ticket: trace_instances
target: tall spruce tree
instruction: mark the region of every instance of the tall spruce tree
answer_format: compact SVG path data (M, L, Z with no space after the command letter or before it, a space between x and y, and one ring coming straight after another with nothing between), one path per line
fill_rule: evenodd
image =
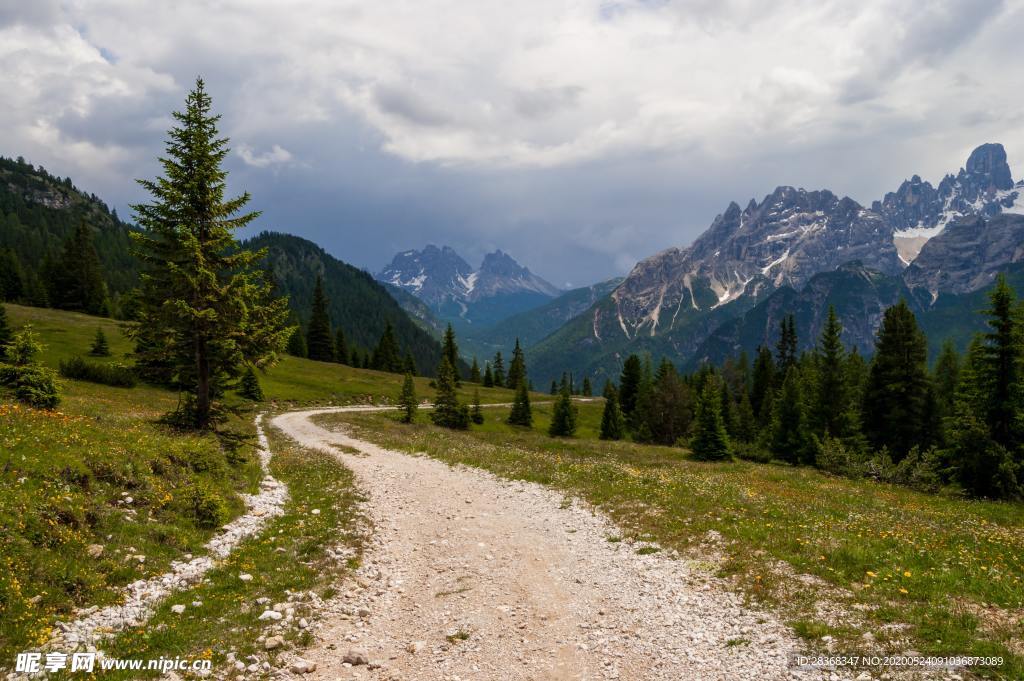
M6 356L6 346L12 341L13 335L13 331L10 325L7 313L6 306L0 303L0 362L4 361Z
M173 113L176 125L169 131L165 158L161 159L164 175L153 181L140 180L140 184L152 195L152 203L133 205L141 230L132 234L145 268L139 298L139 322L132 328L137 340L136 361L143 366L151 362L190 397L176 416L179 423L205 428L212 423L213 397L225 388L225 382L237 376L244 364L263 367L275 362L289 335L287 299L274 297L272 282L257 265L267 254L263 251L240 250L234 233L257 217L257 212L239 213L249 199L248 193L234 198L225 198L226 176L222 163L228 151L227 140L218 136L218 116L211 114L211 101L200 78L188 96L184 111Z
M527 381L527 374L524 354L517 336L509 367L507 377L507 387L511 389L517 389L520 382Z
M600 429L600 440L620 440L624 437L625 425L623 415L619 406L618 393L610 381L606 381L603 394L605 400Z
M585 397L592 397L592 385L589 376L585 376L582 383L581 391L581 395Z
M630 354L624 362L622 371L620 376L618 393L622 412L627 418L631 416L635 410L643 371L642 362L637 354Z
M877 335L875 355L871 365L862 400L863 430L868 441L876 450L886 446L894 460L898 462L915 446L925 448L931 444L929 401L930 386L926 363L927 357L927 344L914 315L904 300L887 309Z
M327 362L334 361L334 342L331 329L331 322L328 310L328 302L324 292L322 276L318 275L315 284L310 319L307 329L306 339L307 357L312 360Z
M528 388L525 381L520 381L519 385L516 392L512 408L507 421L510 425L528 427L532 426L532 410L530 402Z
M828 434L833 437L844 438L851 434L852 427L848 397L845 351L841 340L842 326L837 317L834 308L830 306L827 320L820 339L816 354L816 378L810 412L811 422L815 432L820 435Z
M476 357L474 356L470 371L470 382L479 384L481 381L481 374L478 362Z
M391 323L387 322L373 354L371 362L374 369L387 372L398 373L404 370L404 363Z
M403 363L403 372L416 376L419 374L415 361L415 359L411 351L407 350Z
M264 395L257 376L253 367L247 366L242 376L239 384L238 393L243 397L258 402L264 401Z
M109 311L106 286L99 258L94 243L92 229L83 222L78 224L75 230L65 242L63 252L58 261L52 263L47 274L47 290L50 303L53 307L69 310L80 311L95 315L107 315Z
M757 354L753 368L750 400L754 414L760 417L763 422L767 422L768 410L764 408L764 404L776 386L776 367L771 351L763 345L758 347Z
M442 353L451 365L456 388L461 385L461 379L459 369L459 352L455 334L451 323L449 323L444 334L442 346Z
M401 422L408 424L414 421L418 408L418 401L415 390L415 385L412 373L406 373L403 380L403 384L399 398L400 416Z
M813 452L807 428L799 371L796 366L790 366L786 372L779 392L773 401L773 415L770 442L770 449L775 458L792 464L805 463L813 463Z
M715 461L728 459L730 455L728 438L720 410L721 398L716 380L707 380L698 402L694 433L691 444L694 459L706 461Z
M485 369L483 377L483 383L484 387L494 387L494 380L492 371L491 366L489 362L485 362Z
M470 415L467 407L459 403L456 391L455 373L447 355L443 355L435 381L437 387L434 408L430 415L432 422L436 425L453 429L460 429L464 430L469 427Z
M556 437L570 437L574 435L577 427L577 407L573 404L571 392L567 389L563 389L560 393L553 407L552 419L548 431L549 436Z
M777 362L779 375L784 377L788 369L796 364L798 340L796 330L794 315L791 314L784 317L780 324L780 336L777 345Z
M485 419L482 408L479 389L477 387L474 391L473 401L470 413L470 417L472 422L477 425L481 425L484 423Z
M295 326L289 337L287 345L286 352L290 355L303 358L307 357L307 351L305 337L302 331L301 327Z
M0 248L0 302L21 300L26 294L25 278L21 263L14 251L10 248Z
M335 335L335 361L342 364L347 365L351 363L351 356L347 340L343 329L339 326Z
M757 440L758 430L758 423L747 391L743 391L736 409L736 428L735 439L741 442L748 443Z
M1015 295L1007 283L1004 275L999 274L994 289L989 295L990 305L986 312L989 331L985 333L983 346L985 361L981 378L988 387L987 421L994 440L1007 450L1015 450L1021 441L1022 399L1020 381L1020 369L1022 354L1020 326L1015 309Z
M499 388L506 387L506 380L503 357L501 352L499 350L495 355L493 362L492 372L493 376L493 386Z

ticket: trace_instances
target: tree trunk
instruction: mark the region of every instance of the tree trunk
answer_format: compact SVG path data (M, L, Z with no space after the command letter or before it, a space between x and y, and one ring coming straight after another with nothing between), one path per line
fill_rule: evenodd
M196 426L202 429L208 427L210 419L210 367L206 340L200 333L195 340L195 347L197 378L196 411Z

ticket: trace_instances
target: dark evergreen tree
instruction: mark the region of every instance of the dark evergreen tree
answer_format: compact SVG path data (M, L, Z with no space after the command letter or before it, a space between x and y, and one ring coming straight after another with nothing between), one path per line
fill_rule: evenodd
M526 382L520 381L519 387L517 388L516 393L511 411L507 421L510 425L514 425L528 427L532 427L532 411Z
M97 328L89 353L91 356L104 357L110 356L111 352L109 346L106 336L101 328Z
M574 435L577 425L577 407L573 404L571 393L567 390L562 390L553 407L552 419L548 431L549 436L556 437L570 437Z
M527 380L527 374L524 354L521 348L518 337L516 338L511 360L508 371L506 383L506 387L513 389L517 389L520 382Z
M754 414L761 418L762 423L767 422L769 411L763 407L766 399L774 390L777 381L775 363L771 352L766 346L759 346L752 373L750 401Z
M819 342L816 355L816 380L810 405L810 421L815 433L843 439L852 433L852 425L848 395L845 352L841 339L842 327L835 313L834 307L830 306L828 317Z
M886 309L877 337L875 355L871 365L862 400L863 430L868 442L876 449L887 448L894 461L900 461L912 447L926 448L932 443L928 427L931 417L928 412L930 388L926 365L927 347L925 338L905 301Z
M258 266L266 252L239 249L234 233L254 219L258 213L238 214L249 200L248 193L232 199L225 198L226 173L221 166L227 151L227 140L218 137L217 116L211 114L211 102L200 78L187 98L185 111L173 114L178 125L170 130L165 159L161 159L165 177L139 183L153 196L153 203L134 205L141 231L132 233L145 268L139 300L139 321L133 329L137 339L136 362L170 370L169 379L189 396L176 416L178 422L206 429L211 423L214 397L239 373L243 364L262 368L274 362L292 330L287 325L287 300L273 296L273 284Z
M455 372L446 353L437 371L436 382L436 394L433 411L431 413L431 420L436 425L453 429L468 429L470 420L470 415L467 407L459 403L456 391Z
M673 428L661 428L654 423L655 415L663 409L660 404L655 405L654 382L650 356L646 356L643 361L640 375L640 379L636 389L635 404L632 412L626 415L627 426L631 433L634 440L638 442L650 442L654 440L654 428L658 427L663 436Z
M461 385L461 378L459 374L459 351L454 331L450 322L443 337L442 350L443 354L447 359L452 368L456 388Z
M305 337L300 327L295 327L290 336L288 342L286 352L292 356L305 358L307 355L307 350L305 341Z
M582 396L587 397L592 397L592 385L588 376L583 379L581 391Z
M786 372L778 395L773 401L773 413L770 449L775 458L792 464L805 463L813 463L813 451L807 428L799 370L794 366L790 366Z
M990 329L984 336L984 368L979 378L987 387L988 399L986 419L994 441L1008 450L1015 450L1021 442L1022 399L1020 381L1020 367L1022 359L1020 325L1016 314L1014 293L1007 283L1004 275L1000 274L997 278L995 287L989 295L990 307L985 311L988 317L987 323Z
M499 350L495 355L492 366L493 382L494 387L499 388L506 387L506 379L503 358L501 353Z
M783 318L780 325L780 335L777 346L777 362L779 375L784 377L788 369L796 364L798 342L794 315L790 314Z
M79 224L64 245L64 250L59 260L51 264L46 273L48 297L52 306L61 309L80 311L95 315L105 315L109 313L107 290L99 258L94 243L92 229L83 222Z
M603 393L605 401L601 422L600 439L605 440L620 440L624 437L625 427L624 418L620 408L617 392L610 381L606 381Z
M316 281L309 324L307 328L306 341L307 357L312 360L328 362L334 361L334 342L331 329L331 322L328 311L328 302L323 289L323 282L322 277L318 275Z
M555 396L559 393L559 386L557 380L552 380L550 388L550 395Z
M4 361L6 356L6 348L13 338L13 329L11 328L7 313L6 307L0 302L0 361Z
M624 362L620 377L618 390L621 408L624 414L628 419L636 409L637 398L642 377L643 369L640 358L634 354L630 354Z
M736 426L735 439L741 442L749 443L757 440L758 428L757 418L754 413L748 392L744 391L741 396L736 409Z
M473 423L477 425L482 425L485 420L480 399L479 389L478 388L474 390L474 396L470 416Z
M399 398L399 404L401 416L400 419L403 423L412 423L415 418L418 408L418 400L415 390L415 384L412 373L406 373L404 377L403 384Z
M403 372L405 368L403 359L390 322L388 322L373 353L371 363L373 368L380 371L395 373Z
M411 351L407 351L403 363L403 372L417 377L418 372L414 357Z
M705 385L698 401L694 435L691 444L694 459L706 461L715 461L728 459L730 455L728 438L720 410L721 400L716 380L708 380Z
M351 355L346 337L343 329L339 326L336 332L334 345L335 351L335 360L339 363L346 365L351 364Z
M474 355L470 371L470 382L479 384L481 381L481 374L477 359Z
M247 366L241 378L238 391L241 396L253 401L260 402L264 401L264 394L255 371L252 366Z
M936 419L938 426L937 440L942 443L947 444L947 428L949 420L954 414L959 379L960 365L960 359L952 342L947 340L943 345L933 371L932 384L934 386Z
M20 261L12 249L8 248L0 248L0 302L7 301L19 301L25 297L26 289L23 270Z
M490 363L485 363L485 369L483 379L483 386L489 388L494 387L494 380L492 371Z
M638 405L634 412L636 427L634 433L643 431L644 440L669 446L674 445L688 433L693 417L693 402L689 388L669 361L664 360L656 373L652 384L646 379L642 380Z

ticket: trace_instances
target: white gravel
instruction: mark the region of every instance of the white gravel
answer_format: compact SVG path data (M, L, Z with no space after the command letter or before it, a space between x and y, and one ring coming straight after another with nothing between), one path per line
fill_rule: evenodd
M302 656L317 665L313 678L447 679L772 679L847 678L830 672L791 671L787 656L801 648L797 638L774 614L748 607L717 578L694 564L662 553L637 555L637 545L607 540L621 532L605 518L576 503L565 508L562 495L540 485L503 480L482 471L392 451L313 424L309 417L324 412L365 411L366 407L310 410L279 415L272 423L304 445L332 453L355 472L376 528L359 571L359 587L344 593L319 612L318 642ZM364 650L369 653L369 666L344 663L346 654ZM361 455L344 454L335 444L358 449Z
M67 652L79 649L94 650L102 639L107 638L128 627L139 626L151 617L157 605L169 595L197 582L221 559L225 558L243 540L259 533L269 519L281 515L288 497L288 486L269 475L268 466L271 455L268 442L262 427L262 414L256 417L258 453L265 476L261 482L259 494L242 496L248 511L226 525L205 546L209 554L186 561L173 561L169 572L146 580L139 580L128 585L124 590L122 603L102 608L87 608L76 613L76 619L56 624L56 632L46 645L46 649Z

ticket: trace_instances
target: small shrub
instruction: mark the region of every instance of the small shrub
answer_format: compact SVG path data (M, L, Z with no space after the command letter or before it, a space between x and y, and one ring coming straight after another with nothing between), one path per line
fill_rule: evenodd
M67 360L61 360L59 364L60 372L62 377L117 387L125 387L130 388L136 386L137 378L132 368L122 364L108 364L91 362L77 356Z
M733 440L730 444L732 452L737 458L758 463L767 463L771 461L773 457L772 453L765 447L761 446L756 442L745 442Z
M90 355L100 357L106 357L111 355L108 342L102 328L98 328L95 335L93 342L90 349Z
M207 485L202 483L194 483L186 486L178 492L178 498L184 514L192 519L198 527L209 529L221 526L228 517L228 508L222 497Z
M20 401L36 408L50 409L56 407L60 400L59 390L54 372L48 368L30 364L28 365L0 365L0 384L13 389L16 398Z

